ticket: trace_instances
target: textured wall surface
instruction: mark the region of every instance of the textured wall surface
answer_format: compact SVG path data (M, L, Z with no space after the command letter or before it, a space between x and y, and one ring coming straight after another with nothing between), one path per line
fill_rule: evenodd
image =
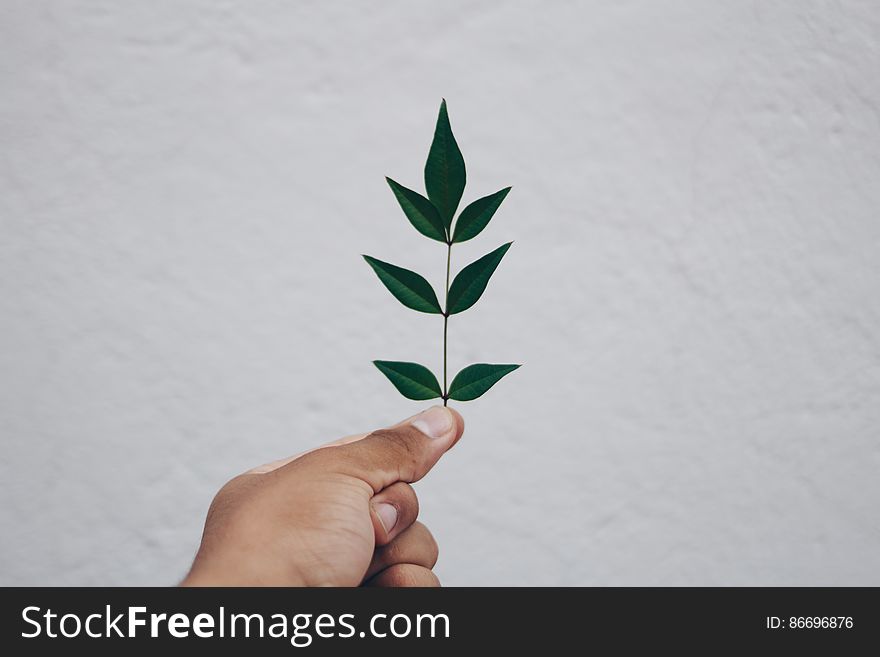
M853 584L880 584L880 9L876 2L220 2L0 1L0 584L165 584L185 574L213 491L239 471L345 434L384 426L424 406L402 399L369 363L374 357L440 363L442 321L404 309L381 286L357 254L366 253L421 271L440 287L445 250L412 231L383 180L386 174L418 189L441 95L469 167L466 201L511 184L515 188L486 232L453 253L454 269L508 240L517 240L477 307L450 321L451 370L474 361L526 363L480 401L460 407L469 425L465 438L418 487L424 519L441 544L438 573L445 584Z

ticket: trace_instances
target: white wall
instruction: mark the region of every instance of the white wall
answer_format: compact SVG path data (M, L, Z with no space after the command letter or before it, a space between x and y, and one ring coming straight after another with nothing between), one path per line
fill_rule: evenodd
M416 234L396 206L383 175L418 188L440 97L448 99L453 126L469 167L466 201L511 183L515 188L484 235L454 251L454 268L511 239L517 240L476 308L450 321L451 368L477 361L526 363L481 400L460 407L469 425L464 439L419 488L424 518L442 546L438 573L445 584L880 584L880 8L873 2L217 2L1 1L0 12L0 584L165 584L186 572L212 492L238 471L341 435L382 426L425 406L401 399L369 362L376 357L440 363L441 321L406 310L385 292L357 254L366 253L420 270L440 287L444 248Z

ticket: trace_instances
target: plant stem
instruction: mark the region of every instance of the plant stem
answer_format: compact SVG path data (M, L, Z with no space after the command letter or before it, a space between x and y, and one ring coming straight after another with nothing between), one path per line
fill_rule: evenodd
M452 242L448 240L446 275L444 313L443 353L443 405L447 407L448 397L447 374L447 339L448 329L449 307L448 301Z

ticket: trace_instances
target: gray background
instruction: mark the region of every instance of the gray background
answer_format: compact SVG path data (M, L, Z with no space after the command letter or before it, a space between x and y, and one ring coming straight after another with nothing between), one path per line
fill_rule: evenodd
M369 363L375 357L440 364L441 320L406 310L392 299L358 256L363 252L419 270L440 287L444 248L417 235L398 210L383 175L418 189L441 95L448 99L453 126L469 166L466 202L509 184L515 188L484 235L453 251L456 268L512 238L516 241L477 307L450 321L451 369L476 361L526 363L479 402L460 406L469 425L464 439L419 487L424 519L442 546L437 572L445 584L795 584L880 584L880 444L880 11L874 2L147 2L0 2L0 492L0 584L162 584L175 582L188 568L213 491L238 471L345 434L384 426L425 406L402 399Z

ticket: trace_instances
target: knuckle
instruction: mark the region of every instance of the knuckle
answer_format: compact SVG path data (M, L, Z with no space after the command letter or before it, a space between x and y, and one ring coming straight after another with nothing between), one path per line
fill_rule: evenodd
M231 492L247 482L251 478L246 474L241 474L232 478L223 485L217 495Z
M414 518L418 517L420 510L420 504L417 496L415 492L412 488L408 486L411 493L411 501L413 517Z
M436 563L439 557L439 545L431 532L423 524L419 523L422 535L422 541L428 557L429 565L432 568Z
M390 565L400 563L403 559L404 555L401 546L403 542L395 540L382 548L382 561L386 564Z
M374 432L370 435L378 440L386 441L394 450L398 450L405 454L415 454L414 443L412 433L404 427L393 429L382 429Z
M229 514L242 505L243 501L251 495L255 488L264 482L266 475L241 474L231 479L225 484L220 489L215 495L208 509L207 518L209 522L219 517Z
M417 587L421 585L421 571L416 567L409 565L400 565L392 569L391 577L396 586L405 587Z
M420 566L412 565L400 566L395 576L399 582L397 585L403 587L434 587L439 586L439 580L432 570Z
M235 479L228 482L216 493L210 504L207 514L206 522L211 522L225 514L235 506L236 500L236 487Z
M373 432L370 436L375 440L384 442L389 450L390 460L400 468L413 469L419 464L420 453L417 447L418 443L415 429L410 427L401 427L393 430L385 429Z
M246 475L238 475L225 483L215 495L212 502L212 506L221 506L228 503L238 495L240 489L246 480Z
M419 587L420 579L416 572L412 569L401 569L399 576L402 586L407 587Z
M356 472L370 467L370 455L363 445L354 444L335 448L320 449L315 452L302 457L304 464L315 464L319 470L327 471Z
M412 486L405 482L401 482L394 485L399 489L395 492L399 497L400 507L409 520L413 520L418 516L420 507L418 497Z
M431 570L427 570L427 581L422 586L439 587L441 586L440 581L436 574Z

